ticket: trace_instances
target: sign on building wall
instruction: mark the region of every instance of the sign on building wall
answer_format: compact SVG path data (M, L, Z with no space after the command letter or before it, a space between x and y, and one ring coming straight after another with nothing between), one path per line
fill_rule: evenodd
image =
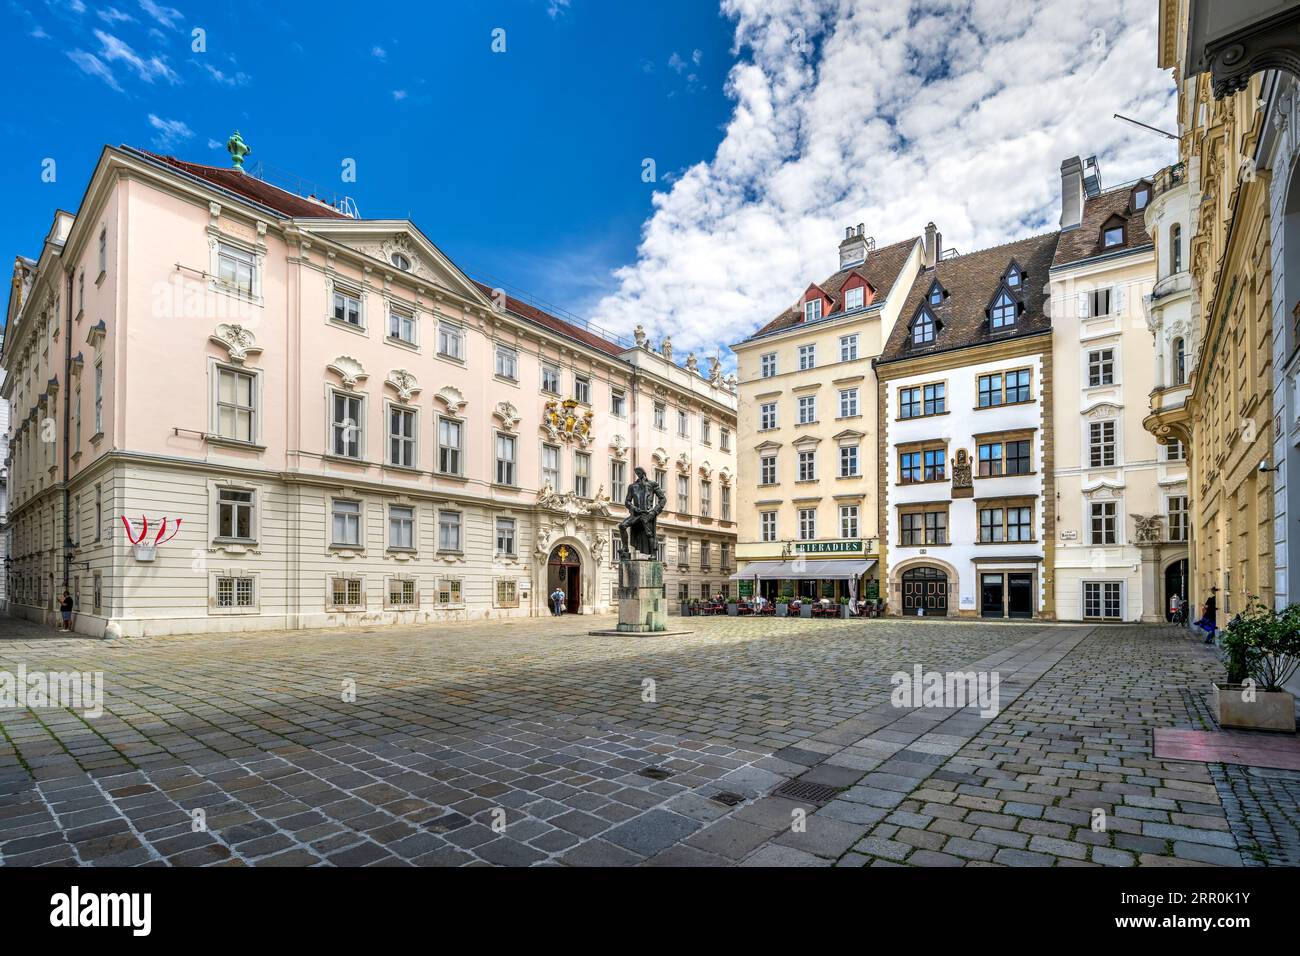
M863 542L859 540L842 540L821 542L812 541L808 542L795 542L795 549L797 553L811 554L824 553L863 553Z
M742 579L738 581L738 595L742 598L749 598L753 596L754 590L754 583L753 579Z

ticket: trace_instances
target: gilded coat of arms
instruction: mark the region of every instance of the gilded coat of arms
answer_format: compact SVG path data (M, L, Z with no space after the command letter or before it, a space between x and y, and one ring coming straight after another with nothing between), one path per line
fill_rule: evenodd
M541 422L551 441L562 441L575 442L585 448L591 440L593 427L593 413L590 409L582 410L576 400L566 399L562 401L552 400L545 404Z

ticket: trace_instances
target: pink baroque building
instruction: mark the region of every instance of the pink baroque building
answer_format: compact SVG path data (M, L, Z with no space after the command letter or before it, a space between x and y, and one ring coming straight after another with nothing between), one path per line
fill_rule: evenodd
M58 212L36 260L15 260L0 395L13 406L8 468L12 554L6 570L9 613L53 622L64 589L74 595L78 632L117 635L422 622L547 614L547 595L560 588L569 613L609 612L616 602L616 526L636 466L662 482L669 500L659 531L670 602L722 592L734 567L735 383L715 360L674 362L670 343L621 342L468 278L409 220L359 218L351 204L341 207L289 193L242 171L195 164L126 147L104 149L77 213Z

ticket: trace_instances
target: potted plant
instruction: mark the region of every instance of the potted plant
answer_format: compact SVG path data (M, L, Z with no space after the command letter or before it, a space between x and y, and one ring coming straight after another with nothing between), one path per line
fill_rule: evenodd
M1294 733L1296 728L1293 695L1282 688L1300 666L1300 604L1292 604L1279 614L1258 601L1253 601L1245 610L1231 621L1221 637L1228 682L1214 684L1213 703L1216 717L1222 727L1277 731Z
M843 594L840 599L839 613L839 617L843 619L848 619L851 615L851 608L848 596Z
M801 599L799 613L801 618L811 618L813 609L813 601L802 601Z
M783 597L777 597L775 604L775 612L777 617L787 617L789 612L789 603L787 599Z

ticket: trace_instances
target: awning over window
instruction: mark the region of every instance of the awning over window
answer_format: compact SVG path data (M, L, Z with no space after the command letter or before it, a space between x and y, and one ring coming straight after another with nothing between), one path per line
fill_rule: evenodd
M761 561L751 562L742 570L731 575L729 580L776 579L800 579L845 580L855 579L869 571L876 565L876 561L863 559L851 560L797 560L782 561Z

